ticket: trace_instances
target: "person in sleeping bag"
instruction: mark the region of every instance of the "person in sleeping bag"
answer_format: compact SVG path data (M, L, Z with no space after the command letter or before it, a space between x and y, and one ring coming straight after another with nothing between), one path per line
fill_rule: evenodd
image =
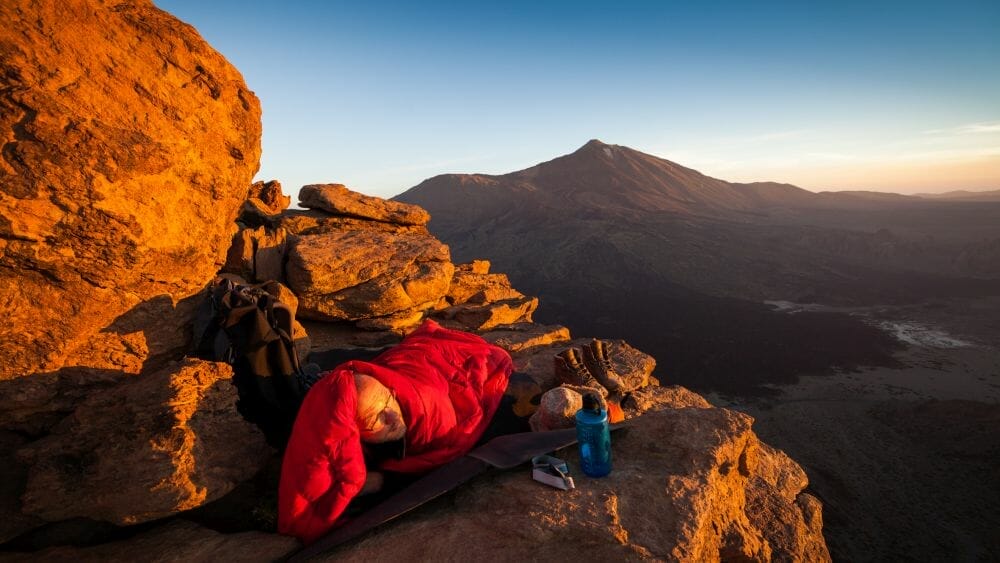
M307 544L318 539L335 526L351 499L364 492L377 490L381 483L381 470L419 475L466 454L482 436L497 409L513 369L509 353L475 335L444 328L429 319L397 345L368 362L351 360L326 373L308 392L297 415L284 457L279 487L278 532L298 537ZM395 455L383 456L370 470L365 463L365 449L377 444L394 446Z

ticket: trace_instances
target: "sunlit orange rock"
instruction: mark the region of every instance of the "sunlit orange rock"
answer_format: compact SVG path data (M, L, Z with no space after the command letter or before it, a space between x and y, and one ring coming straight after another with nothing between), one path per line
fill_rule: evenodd
M332 231L296 237L289 250L286 274L289 287L299 296L299 314L302 318L321 320L359 320L391 315L412 310L429 309L447 292L454 270L447 247L430 235L389 233L378 231Z
M540 346L546 346L570 340L570 332L568 328L557 325L546 325L531 323L518 323L499 326L480 335L486 340L512 353L525 351Z
M404 225L426 225L430 219L430 215L419 206L365 195L351 190L341 184L315 184L303 186L299 194L300 205L307 208L323 210L332 214Z
M456 265L455 273L446 298L451 305L467 303L482 304L510 299L519 299L525 297L522 293L512 288L508 275L500 273L489 274L489 261L476 261L472 263Z
M149 326L129 326L126 334L112 326L148 301L162 296L174 304L200 290L218 269L234 227L233 222L259 164L261 127L259 103L237 70L201 38L194 28L156 8L151 1L73 0L54 2L0 1L0 146L0 314L5 320L0 329L0 381L77 366L91 337L103 330L108 338L126 341ZM119 370L120 362L112 359L87 368ZM130 361L142 363L150 358L145 352L129 351ZM158 346L146 333L150 353Z
M289 207L291 201L291 197L283 193L281 185L276 179L266 182L255 182L251 187L241 209L238 221L251 226L257 226L272 222L281 212Z
M434 313L434 317L441 319L443 325L467 331L486 331L499 326L532 321L532 315L538 306L538 298L521 296L522 297L491 301L484 301L480 304L467 303L453 306Z

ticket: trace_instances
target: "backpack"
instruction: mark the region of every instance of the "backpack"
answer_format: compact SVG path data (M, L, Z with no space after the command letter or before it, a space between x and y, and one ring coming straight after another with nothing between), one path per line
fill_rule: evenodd
M238 410L243 417L261 428L272 445L280 448L286 442L299 407L307 389L307 383L292 340L294 315L288 305L279 301L274 294L266 290L267 284L249 285L221 276L213 281L209 289L209 296L200 313L195 328L195 340L200 358L230 363L234 369L234 381L239 393Z

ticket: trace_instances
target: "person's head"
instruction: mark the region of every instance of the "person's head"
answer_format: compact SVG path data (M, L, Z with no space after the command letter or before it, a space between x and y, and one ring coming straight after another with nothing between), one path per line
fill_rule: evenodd
M374 443L386 442L402 438L405 434L406 428L400 407L391 390L373 377L356 373L354 377L358 392L358 400L357 419L362 441Z

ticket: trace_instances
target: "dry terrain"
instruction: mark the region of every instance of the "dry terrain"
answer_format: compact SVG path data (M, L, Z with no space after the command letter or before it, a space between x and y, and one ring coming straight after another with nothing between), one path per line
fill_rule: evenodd
M856 561L907 560L997 560L1000 554L1000 469L1000 341L1000 298L975 300L954 299L916 306L853 311L899 336L905 347L894 355L902 365L898 368L874 367L823 376L804 376L795 384L772 387L777 393L768 397L709 395L714 404L735 408L756 417L755 428L764 439L782 449L803 465L810 479L810 490L824 502L825 535L834 559Z

